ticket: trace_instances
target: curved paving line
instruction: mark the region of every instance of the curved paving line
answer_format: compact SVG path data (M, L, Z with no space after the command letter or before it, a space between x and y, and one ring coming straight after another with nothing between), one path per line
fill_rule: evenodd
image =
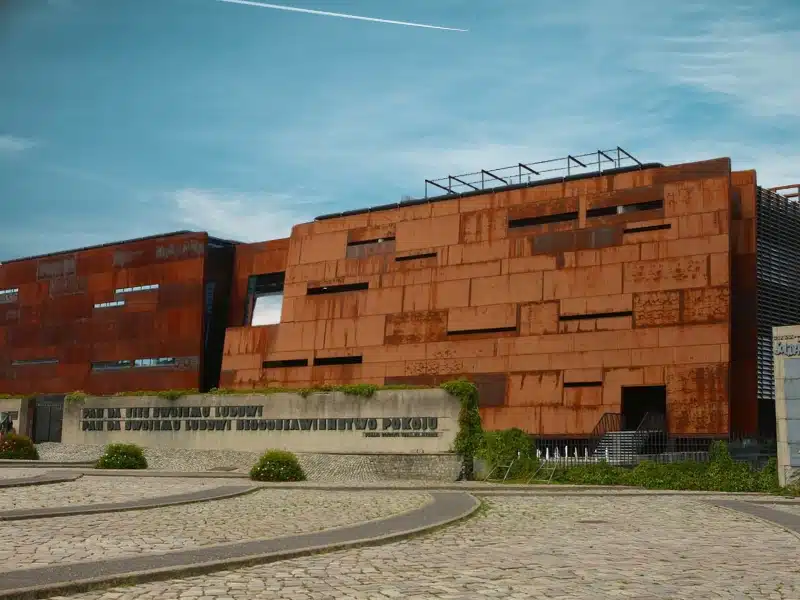
M81 515L149 509L219 500L240 496L257 491L258 487L247 485L229 485L206 489L158 497L145 498L123 502L37 508L31 509L19 509L0 511L0 522L48 518Z
M77 461L73 462L65 461L21 460L17 459L0 459L0 468L64 468L80 468L93 467L97 461Z
M0 600L25 600L86 592L95 589L192 576L223 570L251 566L339 550L384 544L410 538L457 522L472 516L480 506L480 502L472 495L462 492L432 492L433 502L418 509L381 519L333 529L293 536L206 547L190 550L23 570L4 572L0 578Z
M787 512L770 508L753 502L747 502L735 500L721 500L706 500L705 502L714 506L745 514L770 523L779 527L800 538L800 516Z
M82 477L82 473L46 473L29 477L9 478L0 479L0 489L50 484L70 482L74 481Z

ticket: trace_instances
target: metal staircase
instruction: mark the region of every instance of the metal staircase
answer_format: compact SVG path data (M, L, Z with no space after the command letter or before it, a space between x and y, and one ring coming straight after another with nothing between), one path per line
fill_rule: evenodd
M648 412L644 417L636 430L625 430L624 415L617 413L605 413L598 423L592 433L592 438L596 440L593 446L592 455L598 459L607 461L613 465L628 465L637 464L643 455L651 455L661 452L661 443L666 439L666 422L663 414Z

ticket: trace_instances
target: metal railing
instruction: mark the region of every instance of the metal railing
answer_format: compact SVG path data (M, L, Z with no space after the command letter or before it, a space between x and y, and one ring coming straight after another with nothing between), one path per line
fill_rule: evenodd
M786 198L795 199L800 199L800 183L792 184L768 188L770 191L778 193L782 196Z
M450 175L437 179L425 179L425 198L430 198L430 192L435 191L437 195L480 191L506 186L523 185L555 177L568 177L576 175L601 174L605 171L627 167L644 167L643 163L620 147L608 150L601 150L579 155L574 155L530 163L520 163L511 166L456 175Z

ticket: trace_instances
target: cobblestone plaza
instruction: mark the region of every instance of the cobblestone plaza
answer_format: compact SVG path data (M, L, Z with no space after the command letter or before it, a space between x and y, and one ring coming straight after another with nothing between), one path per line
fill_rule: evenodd
M769 599L800 599L800 503L758 495L724 495L534 486L527 489L481 485L444 484L438 488L461 488L482 502L470 517L415 537L229 569L220 565L200 576L180 573L155 582L145 573L117 587L53 590L41 597L100 600L189 599L207 600L444 599L506 598ZM74 480L26 487L3 487L43 473L44 469L0 468L0 520L7 520L0 530L0 581L35 577L32 586L48 578L54 569L73 569L74 579L111 559L150 560L189 551L214 558L219 550L258 540L290 540L320 531L346 532L348 527L366 522L377 531L389 517L410 518L437 501L437 484L311 483L279 488L263 484L237 497L158 507L159 499L183 493L209 493L222 486L251 484L240 478L73 475ZM11 510L87 506L103 512L39 518L8 517ZM122 511L132 501L152 502L153 508ZM15 598L8 585L0 591L0 598ZM733 502L740 510L721 507L714 502ZM756 517L746 510L762 511Z

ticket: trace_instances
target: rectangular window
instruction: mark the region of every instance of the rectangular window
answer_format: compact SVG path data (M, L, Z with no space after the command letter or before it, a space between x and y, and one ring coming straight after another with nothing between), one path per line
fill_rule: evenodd
M118 307L124 306L125 302L124 300L115 301L99 303L94 304L94 308L99 309Z
M623 234L629 234L636 233L653 231L666 230L671 229L671 224L661 224L659 225L646 226L626 228L623 232Z
M115 290L115 295L119 295L124 294L137 292L159 290L159 284L149 284L151 285L133 286L134 287L119 288Z
M573 221L578 219L578 212L570 212L564 213L536 217L513 219L509 219L508 223L508 227L512 229L539 225Z
M314 358L313 365L318 366L347 365L360 364L364 361L361 355L356 356L328 357L322 357Z
M395 250L395 237L389 235L388 237L362 241L348 242L346 250L346 258L354 259L363 258L375 255L384 254L392 254Z
M563 387L566 388L573 388L594 387L602 387L602 381L589 381L587 382L564 382Z
M424 259L437 257L437 252L429 252L425 253L417 254L413 255L399 256L395 257L395 261L398 262Z
M602 319L611 318L632 316L632 311L619 311L615 312L595 313L584 314L564 315L559 316L559 321L570 321L590 319Z
M177 360L174 358L144 358L140 359L135 359L133 366L138 368L143 367L159 367L174 366L177 364Z
M287 359L289 360L265 361L262 363L262 367L266 369L286 368L299 367L308 367L308 359Z
M348 292L366 290L370 287L368 282L362 282L364 283L359 283L336 285L325 286L310 288L307 289L307 295L322 295Z
M94 371L106 371L126 369L131 368L134 362L130 360L120 360L118 361L97 361L91 363L91 369Z
M248 290L245 309L244 326L259 326L280 324L285 276L285 272L277 272L250 276L248 282Z
M18 288L9 288L7 289L0 289L0 304L5 304L14 303L18 301Z
M458 330L449 330L446 335L458 335L481 334L485 334L504 333L517 331L517 326L506 326L508 327L503 327L480 329Z
M594 218L643 211L663 209L663 200L655 200L644 202L631 204L592 208L587 210L587 218Z
M178 366L179 361L184 359L180 359L169 357L161 357L159 358L141 358L130 360L106 361L96 361L91 363L91 367L93 371L107 371L120 370L134 368L165 368Z
M57 364L59 363L58 359L52 358L44 358L42 359L18 360L13 360L11 364L13 366L27 366L50 365Z

